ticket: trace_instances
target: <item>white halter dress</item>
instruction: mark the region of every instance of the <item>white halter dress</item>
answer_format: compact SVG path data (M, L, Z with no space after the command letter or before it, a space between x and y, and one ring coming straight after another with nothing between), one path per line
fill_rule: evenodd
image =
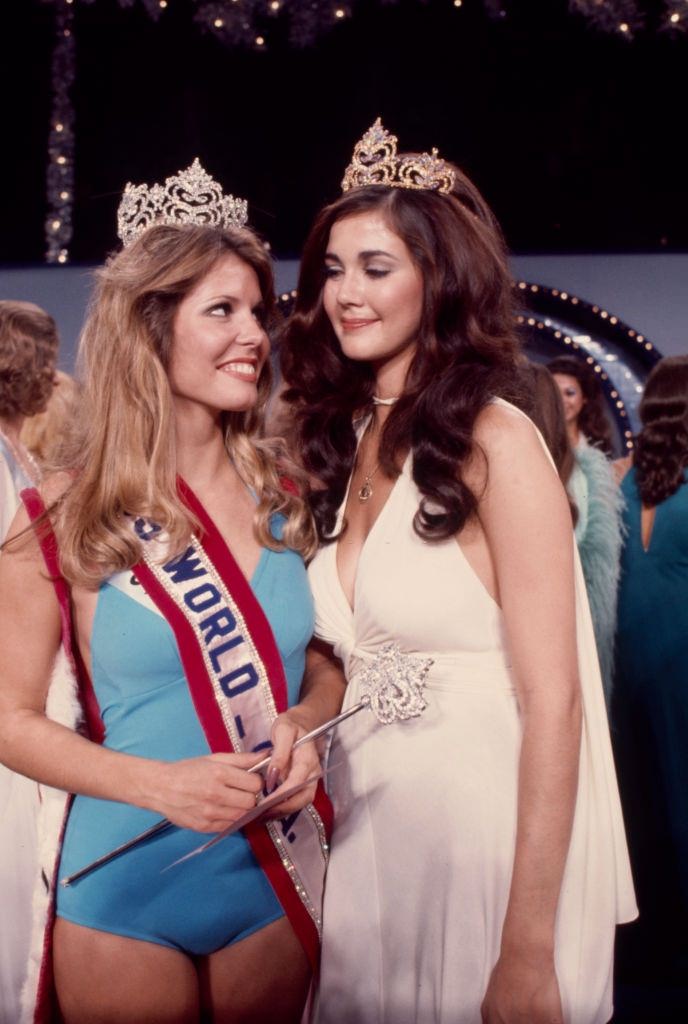
M433 658L425 689L428 706L420 717L383 726L365 709L341 726L332 742L329 790L334 803L335 825L325 893L321 983L315 1016L318 1024L480 1024L480 1007L499 949L514 859L521 724L504 638L502 612L471 568L455 538L433 545L418 538L411 525L420 500L408 459L360 554L352 612L338 578L335 543L321 548L309 569L316 609L316 634L331 644L343 662L348 682L344 708L359 701L359 674L391 640L410 656ZM556 923L556 967L567 1024L602 1024L611 1017L613 949L616 924L634 918L636 909L591 621L580 566L576 555L577 629L584 716L577 805Z

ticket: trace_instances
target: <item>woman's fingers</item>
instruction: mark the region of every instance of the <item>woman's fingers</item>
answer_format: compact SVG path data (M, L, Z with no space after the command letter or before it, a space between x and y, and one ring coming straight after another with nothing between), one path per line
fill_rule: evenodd
M249 774L248 770L265 758L265 751L261 751L253 753L218 753L209 755L206 759L222 767L222 777L234 779L237 788L245 788L253 792L262 789L262 782L261 775L257 773ZM228 769L225 775L224 769Z
M258 774L249 774L247 770L261 758L261 754L217 754L166 765L163 770L160 809L175 825L203 832L217 831L230 825L255 805L264 783Z
M318 784L314 782L305 787L298 792L284 801L272 808L265 814L265 820L278 820L296 812L301 809L314 800Z
M272 740L273 746L270 763L266 775L266 789L269 795L287 776L294 745L299 737L305 732L296 721L291 718L288 712L277 717L272 727Z
M308 742L293 751L291 765L285 779L275 791L274 796L279 795L280 790L287 791L295 786L312 779L320 773L321 765L316 746L314 742ZM313 800L318 783L314 782L270 810L269 818L279 818L300 809Z

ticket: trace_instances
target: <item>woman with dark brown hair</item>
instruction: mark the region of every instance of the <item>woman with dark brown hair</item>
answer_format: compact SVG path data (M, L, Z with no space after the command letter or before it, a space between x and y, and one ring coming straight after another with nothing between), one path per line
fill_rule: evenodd
M623 932L619 967L622 980L636 986L681 986L685 1003L688 956L688 626L688 355L663 358L649 375L640 407L641 430L636 439L634 464L624 480L626 540L622 554L618 618L616 673L612 717L618 770L640 912L639 921ZM678 1019L672 1014L662 1017L658 993L651 1014L653 1021Z
M561 481L567 487L575 466L575 458L566 426L563 403L559 389L550 371L543 364L530 362L527 371L532 392L532 404L531 417L542 434L551 454ZM578 516L578 512L569 495L574 526Z
M565 417L571 443L575 450L580 444L591 444L601 449L609 457L612 453L611 429L604 412L604 400L600 385L593 370L585 363L573 356L563 355L548 362L547 367L554 377L562 395Z
M384 726L365 710L341 727L331 751L335 828L325 897L322 978L316 1018L322 1024L456 1024L460 1022L603 1022L611 1015L610 973L615 923L634 915L634 906L594 645L564 489L530 420L507 400L520 398L520 359L513 327L512 291L500 229L476 188L459 170L433 154L396 154L396 140L377 122L358 143L343 182L344 195L319 214L305 247L296 311L283 340L283 364L306 467L319 483L311 498L322 546L309 569L316 605L316 629L300 704L280 718L277 733L280 752L300 727L310 726L386 684L393 709L402 697L414 716Z
M612 469L605 455L593 445L580 444L574 449L565 415L565 401L552 373L546 366L531 364L530 371L534 385L535 407L533 418L542 431L568 494L574 516L575 535L584 575L607 703L611 700L618 587L622 538L621 514L623 503Z

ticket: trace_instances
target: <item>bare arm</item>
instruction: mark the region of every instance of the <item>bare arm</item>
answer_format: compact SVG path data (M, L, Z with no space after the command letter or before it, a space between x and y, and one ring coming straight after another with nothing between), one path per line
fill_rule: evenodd
M487 1022L528 1019L532 1024L562 1019L554 966L554 933L556 913L570 839L577 789L581 720L576 641L572 530L568 505L559 479L548 461L532 426L513 411L493 406L481 413L475 434L487 457L487 484L478 513L493 558L522 722L522 742L519 765L517 831L512 880L502 935L500 957L490 983L482 1011Z
M306 665L299 703L277 718L273 726L273 751L271 764L267 778L269 790L280 779L285 779L285 788L312 775L318 770L320 763L315 743L306 743L291 755L293 744L303 735L338 714L342 704L346 683L341 662L334 654L331 646L314 637L309 646L306 656ZM279 814L298 808L312 798L312 790L279 807Z
M71 792L120 801L155 810L182 826L210 832L226 826L252 806L261 781L243 770L259 759L259 755L213 755L170 764L119 753L98 745L45 717L44 709L52 665L60 643L60 614L52 583L48 579L37 542L30 531L1 552L0 563L0 759L12 769L44 783ZM29 523L23 509L17 515L10 534L16 537Z

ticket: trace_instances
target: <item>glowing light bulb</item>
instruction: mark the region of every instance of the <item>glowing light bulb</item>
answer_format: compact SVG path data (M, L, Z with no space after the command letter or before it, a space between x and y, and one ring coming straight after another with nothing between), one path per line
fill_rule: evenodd
M346 14L345 10L342 8L336 8L334 14L335 12L335 18L340 19L344 18Z
M674 24L678 23L680 19L680 15L676 12L675 12L670 15L670 19L669 19L672 24Z
M218 28L222 28L224 25L224 21L220 18L216 18L213 23L214 27Z

